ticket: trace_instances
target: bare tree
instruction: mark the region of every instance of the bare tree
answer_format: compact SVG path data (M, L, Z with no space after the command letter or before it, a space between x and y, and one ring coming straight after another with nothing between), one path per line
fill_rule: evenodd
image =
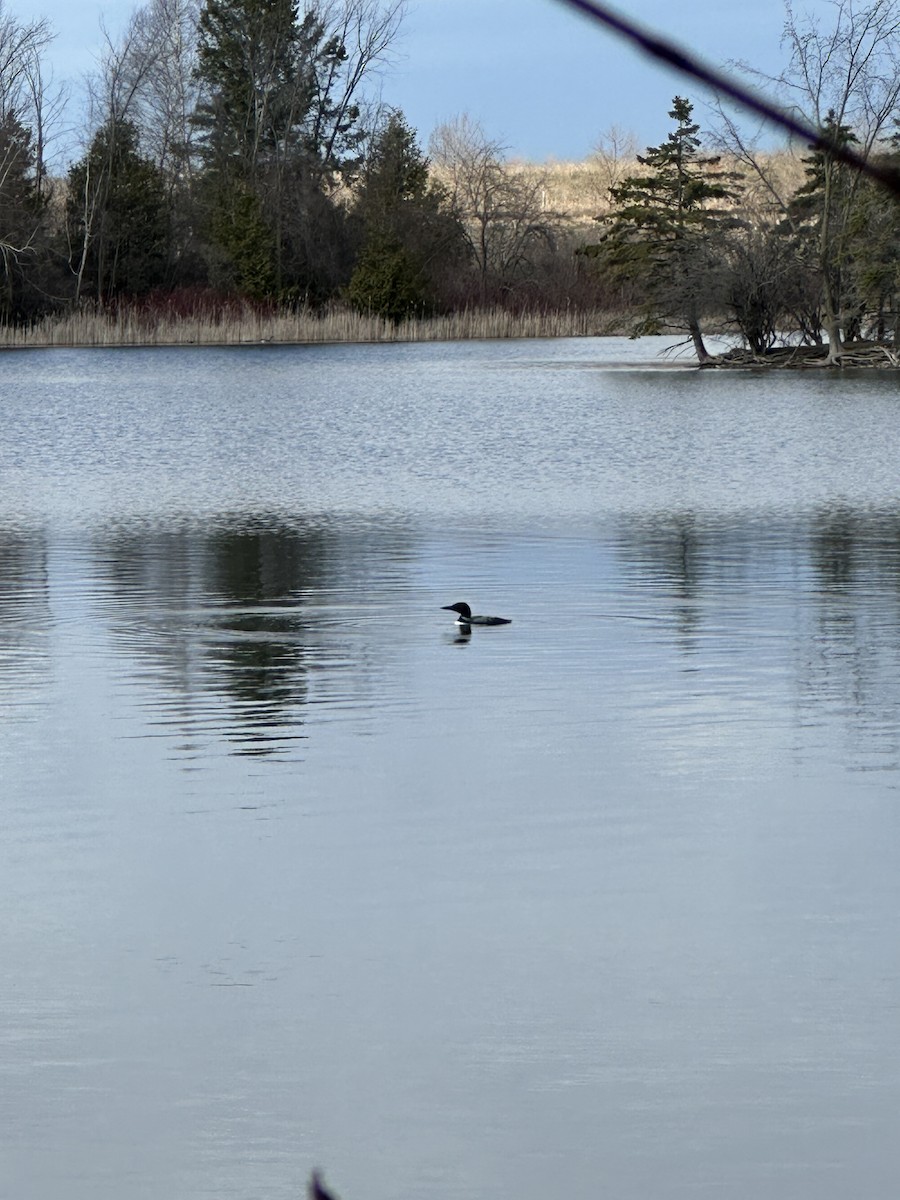
M752 71L756 78L780 91L792 108L823 135L825 143L809 161L807 192L815 191L816 204L797 204L797 190L772 170L772 166L741 126L720 107L726 146L756 178L771 215L793 231L793 244L803 261L797 263L798 272L818 280L818 297L803 318L810 336L819 337L811 311L817 307L829 345L828 362L839 363L843 352L844 327L847 322L847 285L854 233L854 217L865 178L827 150L829 139L836 146L851 139L861 159L877 158L877 148L900 104L900 3L896 0L830 0L831 23L824 21L821 9L799 11L787 0L783 42L788 54L787 68L775 77Z
M507 289L532 266L537 251L552 247L560 217L546 208L547 181L540 172L517 169L507 161L503 144L488 137L479 122L465 114L435 129L430 142L429 152L439 178L447 188L453 205L463 221L478 273L481 299L486 300L491 284Z
M621 183L625 177L635 166L639 148L636 134L618 125L614 124L599 135L589 160L595 196L598 208L609 208L609 192Z
M47 83L42 59L53 37L46 19L23 22L8 12L0 0L0 215L0 275L7 312L12 302L14 273L21 273L23 260L34 254L43 219L43 212L48 192L46 161L48 138L62 105L62 93Z
M79 215L70 229L78 244L70 246L70 260L75 277L75 300L81 296L86 265L109 196L113 166L124 145L130 151L136 136L141 155L154 164L165 183L170 210L174 214L188 193L193 163L194 114L198 92L195 74L198 0L151 0L134 11L122 35L114 39L104 30L105 43L98 69L86 80L89 100L89 127L78 197L69 196L69 209ZM101 159L88 150L88 144L105 148Z
M69 264L75 279L74 298L76 303L81 299L90 252L108 199L119 131L130 118L142 80L149 70L149 63L137 52L142 40L142 17L139 11L132 18L121 40L117 44L104 29L105 45L98 70L86 79L89 107L89 117L85 150L83 179L77 193L69 192L68 211L76 219L67 221L67 236L69 243ZM104 127L108 131L104 143L105 154L99 159L90 153L90 146Z
M318 0L307 7L320 19L326 33L326 40L333 40L344 49L344 61L332 60L327 73L318 82L317 97L318 103L313 131L314 143L322 146L325 159L332 159L336 140L352 108L358 108L362 83L389 62L407 9L407 0L328 0Z
M5 4L0 0L0 111L4 114L15 112L21 120L35 128L38 137L43 136L36 130L48 99L44 86L42 58L53 38L48 22L43 18L25 24L5 10Z
M845 129L856 141L863 156L868 159L896 111L900 95L900 5L894 0L869 0L868 4L849 0L833 0L834 22L830 30L809 12L798 17L788 2L785 38L791 53L789 68L781 80L796 104L822 129L834 128L837 137ZM846 259L852 214L858 199L863 178L825 152L821 157L821 199L818 217L816 260L822 288L823 320L829 343L829 362L839 362L843 352L842 331L844 298L835 266Z
M61 116L66 99L64 89L54 84L45 71L44 55L54 37L46 20L41 19L24 25L5 12L2 0L0 0L0 111L5 116L12 113L31 130L36 184L40 195L45 194L48 150Z
M142 150L160 169L173 178L182 178L190 173L192 160L193 116L198 96L196 76L196 40L199 6L196 0L151 0L133 16L125 68L137 83L132 102L132 118L140 133Z
M137 145L174 187L190 166L190 114L193 107L193 54L197 12L194 0L152 0L134 11L122 35L115 39L103 28L105 42L98 69L85 80L89 102L89 118L82 170L70 171L70 182L77 180L77 195L70 191L68 202L69 261L75 280L74 300L80 300L93 245L101 235L114 183L116 165L123 153L134 155Z

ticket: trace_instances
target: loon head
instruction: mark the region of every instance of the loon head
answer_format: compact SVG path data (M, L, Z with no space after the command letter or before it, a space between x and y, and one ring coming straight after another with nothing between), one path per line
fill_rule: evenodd
M458 614L459 623L464 623L469 621L472 615L470 606L464 602L458 602L448 606L442 606L442 610L453 611Z

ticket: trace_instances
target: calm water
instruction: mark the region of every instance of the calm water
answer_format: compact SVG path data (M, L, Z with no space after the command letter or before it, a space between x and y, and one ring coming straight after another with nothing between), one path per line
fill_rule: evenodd
M315 1164L346 1200L696 1200L888 1200L900 1174L900 389L896 375L704 374L659 363L656 342L584 341L439 346L25 353L0 357L0 1197L4 1200L295 1200ZM462 599L514 622L459 640L442 605Z

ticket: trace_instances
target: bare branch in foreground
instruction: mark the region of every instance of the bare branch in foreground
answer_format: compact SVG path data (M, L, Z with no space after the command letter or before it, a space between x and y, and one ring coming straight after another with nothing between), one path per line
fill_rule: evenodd
M643 52L707 86L717 94L754 113L835 159L877 180L895 196L900 198L900 170L887 164L868 161L846 144L836 144L820 130L741 84L721 70L707 64L676 44L643 29L609 7L591 0L560 0L629 40Z

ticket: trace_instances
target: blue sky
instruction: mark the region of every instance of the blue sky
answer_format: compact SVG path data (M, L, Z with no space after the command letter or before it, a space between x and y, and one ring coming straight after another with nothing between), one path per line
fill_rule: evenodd
M490 135L501 139L511 154L536 160L584 158L603 131L614 125L634 131L641 146L656 142L668 132L667 112L673 94L684 94L694 100L702 124L703 91L640 56L626 44L571 10L562 0L411 0L394 67L381 80L384 101L402 108L424 145L434 125L465 111L480 120ZM725 0L636 0L618 5L620 12L669 36L719 66L738 58L771 69L777 65L784 14L783 0L758 0L753 4L730 4ZM101 42L100 21L115 33L137 5L129 0L45 0L33 7L25 0L6 0L9 10L21 16L45 15L58 34L52 58L57 77L77 77L88 69ZM814 0L811 9L826 8L825 0Z

